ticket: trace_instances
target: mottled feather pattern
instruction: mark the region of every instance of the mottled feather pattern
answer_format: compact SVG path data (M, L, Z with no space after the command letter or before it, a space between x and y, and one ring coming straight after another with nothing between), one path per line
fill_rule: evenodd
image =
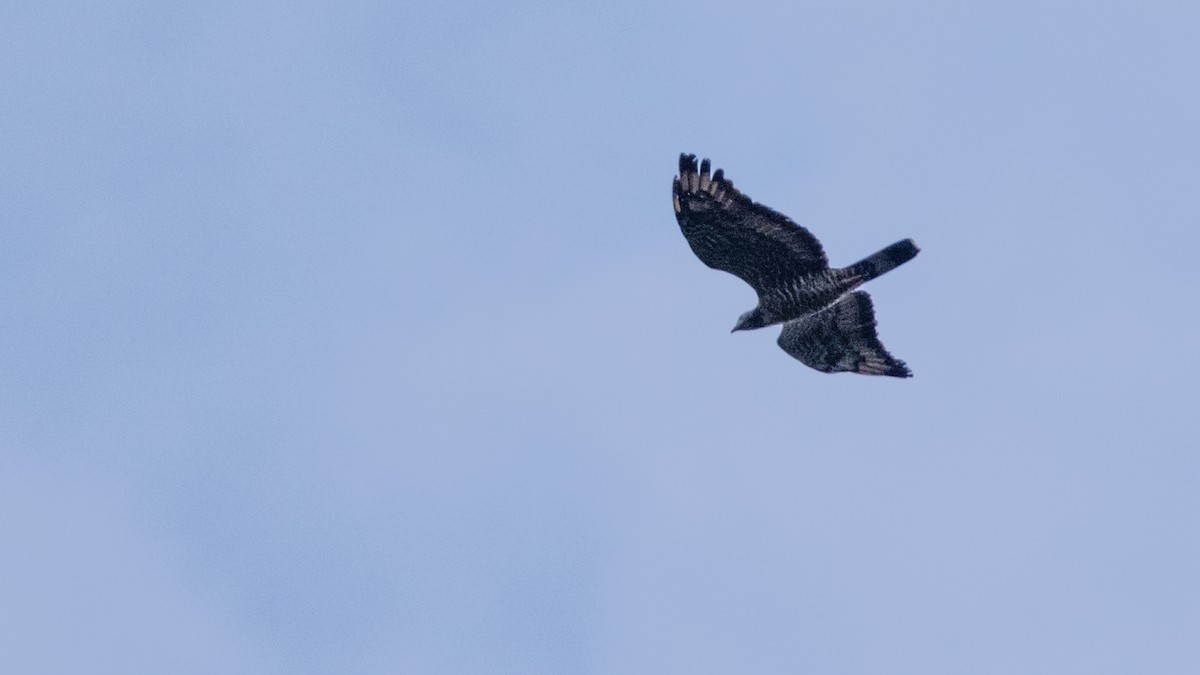
M877 335L873 304L867 292L857 291L846 296L830 307L811 315L788 322L784 327L777 341L782 349L808 366L823 372L848 372L904 378L911 377L911 372L903 361L895 358L884 348Z
M673 201L680 227L696 255L707 265L736 275L760 292L794 277L800 272L828 269L828 261L820 244L814 236L785 216L754 202L735 188L720 169L710 175L711 165L707 159L698 165L695 155L682 155L680 161L680 173L673 183Z
M899 377L911 376L906 366L886 352L876 337L873 308L867 295L854 289L912 259L920 251L911 239L899 241L846 268L831 268L820 242L807 230L784 215L754 201L734 187L721 169L712 172L709 159L698 162L695 155L681 154L678 175L673 179L672 202L678 223L694 254L709 267L732 273L750 284L758 294L758 306L740 317L734 331L786 323L778 344L794 357L823 372L847 371Z

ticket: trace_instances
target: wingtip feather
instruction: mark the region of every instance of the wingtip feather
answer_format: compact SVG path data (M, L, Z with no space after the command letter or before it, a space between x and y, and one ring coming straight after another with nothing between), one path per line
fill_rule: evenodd
M694 154L685 153L681 153L679 161L679 174L681 177L696 172L697 168L696 157Z
M675 212L680 213L686 206L687 201L702 192L727 208L736 204L752 204L750 199L736 190L732 182L726 178L723 169L717 168L714 172L711 160L706 157L699 161L695 154L681 152L679 174L673 187L681 205Z

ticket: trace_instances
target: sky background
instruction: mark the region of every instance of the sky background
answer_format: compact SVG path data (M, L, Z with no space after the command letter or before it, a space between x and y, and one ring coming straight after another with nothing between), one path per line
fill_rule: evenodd
M1200 373L1196 257L1200 244L1200 6L1193 2L649 3L514 2L17 2L0 4L0 630L2 673L511 673L1175 674L1200 671ZM673 218L668 191L680 151L711 157L745 192L811 228L838 266L910 236L924 249L916 260L870 284L884 344L915 371L913 380L817 374L777 349L777 328L729 335L736 317L755 303L750 287L695 260Z

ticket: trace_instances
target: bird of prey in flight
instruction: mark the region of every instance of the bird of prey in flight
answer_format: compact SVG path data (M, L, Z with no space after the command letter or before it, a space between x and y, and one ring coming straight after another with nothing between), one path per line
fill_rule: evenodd
M820 242L807 230L784 215L750 199L735 188L720 169L710 174L710 160L698 163L695 155L681 154L678 175L673 182L673 207L681 230L697 257L709 267L734 274L749 284L758 294L758 306L740 316L733 331L752 329L780 323L784 326L777 342L783 350L806 365L823 372L850 372L906 378L912 375L905 363L889 354L877 336L873 304L867 292L854 289L912 259L920 251L911 239L901 240L845 268L831 268Z

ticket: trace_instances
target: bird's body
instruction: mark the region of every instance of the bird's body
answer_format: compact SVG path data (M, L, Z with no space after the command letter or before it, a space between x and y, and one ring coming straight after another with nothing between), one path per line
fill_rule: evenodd
M912 259L919 250L911 240L902 240L846 268L831 268L819 241L808 231L776 211L754 202L736 189L720 169L710 176L710 162L705 158L698 168L695 155L680 156L680 171L673 184L673 204L678 223L693 252L709 267L733 273L751 285L758 294L758 306L740 317L734 331L786 323L779 345L802 362L824 372L846 371L907 377L911 375L904 363L888 355L875 334L873 307L866 293L854 289Z

